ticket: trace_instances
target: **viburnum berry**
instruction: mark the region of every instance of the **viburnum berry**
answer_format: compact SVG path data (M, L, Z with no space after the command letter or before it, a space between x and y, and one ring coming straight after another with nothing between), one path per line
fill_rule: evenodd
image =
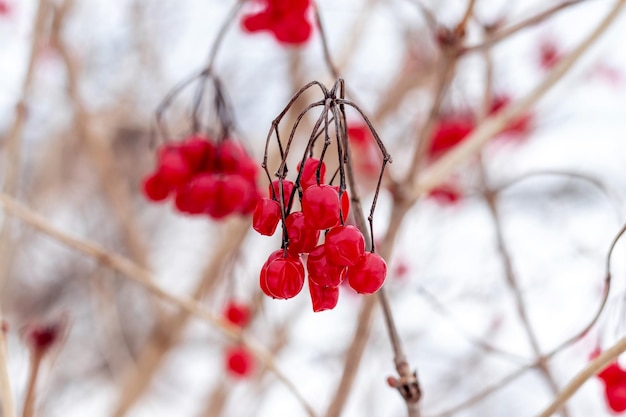
M291 195L293 191L295 186L293 182L289 180L283 179L282 182L283 194L283 198L284 208L287 209L289 205ZM275 178L269 186L269 197L280 201L280 181Z
M263 4L264 9L255 14L244 16L242 23L243 28L249 32L254 32L267 30L273 33L275 38L280 42L286 44L302 44L308 40L312 31L312 27L308 19L307 12L310 4L310 0L260 0L256 2Z
M216 181L216 185L214 199L207 204L206 211L210 216L216 219L220 219L233 213L242 213L252 193L254 192L253 185L241 175L233 174L227 174L225 175L219 175Z
M347 276L349 284L355 291L361 294L373 294L381 288L385 280L387 267L385 261L378 254L371 252L366 252L358 264L350 267L347 272Z
M300 183L302 190L306 190L309 186L315 185L324 184L325 180L326 168L325 163L313 157L310 157L305 160L303 168L301 170L301 165L302 164L298 163L297 170L302 172L300 179ZM318 182L317 178L318 168L320 174Z
M331 185L311 185L303 194L301 205L307 224L311 227L320 230L328 229L338 224L340 220L340 203L337 191Z
M357 264L361 259L365 252L365 243L363 235L357 227L350 225L338 226L333 228L326 234L325 243L325 253L330 263L341 266L352 266Z
M224 309L223 315L226 320L236 326L241 327L245 327L248 323L250 319L250 311L249 307L245 304L239 302L233 301L229 301L226 305Z
M304 283L304 267L299 257L288 254L285 256L282 254L277 257L275 251L270 257L261 272L261 288L273 298L284 299L288 299L294 297L302 290Z
M603 381L605 390L604 392L608 407L615 412L621 412L626 411L626 371L621 368L617 361L614 361L603 370L597 374L597 377ZM597 356L600 352L599 348L592 356Z
M475 126L474 122L469 116L459 115L457 116L450 116L444 117L438 121L434 128L432 135L430 147L428 150L428 154L431 158L435 158L450 150L461 142L471 133Z
M539 64L542 69L547 70L552 68L562 60L562 55L558 45L555 40L547 37L545 37L539 41Z
M195 176L189 183L184 186L179 188L176 196L175 203L177 209L184 213L191 214L201 214L207 212L207 207L215 201L217 194L220 181L218 175L206 173Z
M208 138L198 134L196 135L192 135L180 144L180 151L188 166L193 173L206 172L211 172L215 170L215 157L216 149L214 145L210 142Z
M269 236L273 235L281 218L280 204L275 200L265 198L261 198L258 202L254 211L253 218L253 228L262 235Z
M289 242L288 250L295 254L304 253L308 253L315 248L319 239L320 231L312 228L307 225L303 213L298 211L290 214L286 217L285 225Z
M168 198L171 192L172 192L172 188L165 182L161 179L158 173L155 173L145 178L143 182L143 190L146 197L150 200L156 202L162 201Z
M284 251L282 248L271 253L266 261L262 267L260 273L260 279L259 281L261 290L269 297L275 298L269 290L267 286L267 270L269 265L272 261L276 259L284 256Z
M442 205L454 205L460 201L462 197L461 190L454 184L449 183L447 184L443 184L431 190L428 194L428 198L433 200Z
M350 198L347 190L344 190L340 198L342 214L344 222L348 217L349 215L350 205ZM339 195L339 186L333 186L333 187L337 192Z
M338 302L339 292L339 288L335 287L321 286L310 280L309 281L309 290L312 302L314 312L318 312L335 308Z
M235 346L228 349L225 354L226 369L230 375L236 378L244 378L250 376L254 370L255 364L254 359L248 350L240 346Z
M229 174L238 174L250 181L255 181L258 171L257 162L250 157L241 143L233 140L225 140L218 144L215 153L216 163L216 169L221 172Z
M336 287L340 285L344 279L345 275L347 271L347 267L334 264L329 261L326 255L326 245L320 245L310 252L307 259L306 269L308 273L309 281L323 287L327 286L332 287Z

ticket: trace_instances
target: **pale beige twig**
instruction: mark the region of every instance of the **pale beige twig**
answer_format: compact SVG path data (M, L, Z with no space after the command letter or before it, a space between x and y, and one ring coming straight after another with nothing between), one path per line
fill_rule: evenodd
M35 413L36 393L37 381L43 357L42 352L38 351L35 348L31 354L30 366L31 364L29 375L27 381L26 393L24 403L22 417L33 417Z
M524 97L508 106L493 116L489 117L474 130L464 141L444 155L427 169L411 190L416 197L427 192L441 183L456 169L465 161L475 154L492 138L510 123L529 109L567 73L584 53L589 49L614 21L625 4L626 0L618 0L610 11L591 33L568 55L561 60L536 88Z
M0 193L0 204L6 213L19 219L30 226L69 247L79 251L93 258L104 265L113 269L130 279L139 284L161 300L168 302L210 324L219 330L226 336L242 344L261 362L270 369L303 406L309 416L315 417L316 413L299 391L296 386L278 367L269 353L254 340L242 334L239 329L209 311L198 302L192 299L173 295L156 284L153 276L148 270L120 255L108 251L97 244L73 237L53 226L42 217L6 194Z
M186 310L181 310L159 320L148 340L139 353L135 367L129 369L122 382L118 401L111 415L115 417L122 417L126 414L143 394L148 387L167 352L171 351L178 343L190 317L190 312ZM226 225L219 235L228 236L218 248L212 248L210 258L201 277L192 294L193 300L201 300L222 274L226 262L240 247L249 229L248 221L233 220Z
M508 27L494 32L484 41L481 43L463 48L462 53L477 51L490 47L524 29L538 24L553 16L554 14L571 6L584 2L586 0L569 0L555 5L540 13Z
M578 373L556 397L553 401L538 417L549 417L565 404L569 398L575 394L584 383L618 358L618 356L626 350L626 338L622 338L613 346L602 353L587 365L582 371Z
M15 407L13 398L8 370L8 361L6 337L5 328L0 328L0 396L2 404L2 416L11 417L15 417ZM0 327L5 327L4 326L2 317L0 315Z

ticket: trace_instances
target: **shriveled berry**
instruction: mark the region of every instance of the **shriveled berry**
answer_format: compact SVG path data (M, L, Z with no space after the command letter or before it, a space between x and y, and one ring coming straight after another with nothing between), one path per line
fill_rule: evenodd
M305 221L304 214L298 211L288 215L286 219L286 226L289 243L288 250L293 253L308 253L315 248L319 239L320 231L309 227Z
M363 294L372 294L382 287L386 277L386 263L378 254L367 251L359 263L349 268L347 274L349 284L356 292Z
M330 228L338 224L340 220L339 214L340 208L340 203L337 191L331 185L312 185L303 193L302 202L302 208L307 224L312 228L322 230Z
M226 368L230 375L236 378L244 378L250 376L254 369L254 359L247 349L239 346L235 346L228 349L225 354Z
M298 164L297 169L299 172L301 171L300 184L303 190L305 190L312 185L324 184L325 181L326 167L324 162L312 157L310 157L305 160L303 169L301 169L301 163ZM318 183L317 177L318 168L320 174Z
M143 184L143 188L144 194L149 200L157 202L167 199L170 194L172 189L167 183L163 181L157 173L148 176L144 179Z
M293 181L282 179L283 196L284 208L287 209L289 204L291 195L294 189L294 185ZM268 187L269 198L275 199L280 202L280 181L276 178Z
M343 266L352 266L357 264L363 256L365 251L365 243L363 235L357 227L350 225L345 226L338 226L332 229L326 234L325 245L326 254L328 261L336 265Z
M344 279L347 269L347 267L335 265L329 262L326 255L325 245L320 245L309 253L306 266L308 274L309 280L320 286L325 286L336 287L341 284Z
M337 304L339 295L339 287L328 287L317 285L314 281L309 280L309 289L313 307L313 311L317 312L334 309Z
M280 206L278 202L274 200L266 198L262 198L258 202L253 215L253 228L262 235L269 236L273 235L281 218Z
M249 307L245 304L239 302L233 301L229 301L224 309L223 315L226 320L234 325L239 327L243 327L247 325L250 319L250 311Z
M294 297L302 290L304 283L304 268L299 257L292 256L288 255L287 257L279 257L270 262L267 267L265 275L266 283L266 287L269 292L274 298L287 299Z

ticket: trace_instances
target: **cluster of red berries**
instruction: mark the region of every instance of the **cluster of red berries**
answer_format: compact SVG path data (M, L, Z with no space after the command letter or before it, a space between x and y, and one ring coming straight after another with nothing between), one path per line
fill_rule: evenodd
M257 164L248 154L241 144L233 140L224 140L216 144L203 136L195 134L178 143L169 143L162 146L159 150L156 170L145 178L143 184L143 192L149 200L157 202L174 197L176 207L180 212L191 215L207 215L215 219L221 219L231 214L247 215L252 213L260 196L256 186L256 179L258 171Z
M259 201L253 214L253 228L262 235L272 236L280 221L283 225L284 247L272 253L261 269L260 286L264 293L272 298L287 299L294 297L303 289L305 278L305 268L301 256L306 256L306 268L310 293L314 312L335 308L338 300L340 284L347 278L349 284L357 293L372 294L382 286L386 276L386 263L377 253L365 252L365 240L360 230L354 226L344 224L349 212L349 199L346 191L341 192L340 187L325 184L325 163L310 156L298 168L299 175L295 183L285 179L274 180L269 188L269 196ZM296 192L300 199L301 211L290 212ZM319 243L321 231L326 231L323 244Z
M253 373L255 366L254 358L245 347L239 345L235 345L228 348L225 353L225 366L228 373L235 378L243 378L248 377ZM243 328L250 322L250 311L247 305L233 301L230 301L226 306L223 312L223 317L229 322L238 327Z
M254 14L244 16L242 23L243 28L249 32L266 31L270 31L279 42L285 44L297 45L305 42L310 38L312 31L312 26L307 16L310 5L310 0L256 0L257 3L261 5L262 10Z

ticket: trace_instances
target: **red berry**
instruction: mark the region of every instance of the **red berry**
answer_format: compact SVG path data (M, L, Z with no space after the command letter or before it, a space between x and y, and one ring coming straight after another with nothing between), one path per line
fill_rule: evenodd
M267 286L267 270L270 263L274 260L284 256L284 251L282 248L271 253L266 261L262 267L260 273L260 287L265 294L270 297L275 298L269 290Z
M347 271L346 267L333 264L328 261L325 249L325 245L320 245L309 253L306 266L308 274L309 280L320 286L325 286L336 287L341 284Z
M159 150L159 159L157 171L163 182L173 188L182 185L192 178L193 173L185 158L184 158L180 149L177 145L166 145Z
M370 252L366 252L361 261L357 264L349 268L347 274L349 284L356 292L363 294L374 294L383 284L386 277L386 263L378 254Z
M433 131L430 147L428 151L428 155L433 158L437 157L451 149L464 140L471 132L474 128L474 123L470 117L466 116L452 116L454 117L441 118L436 125Z
M304 268L299 257L289 255L286 257L278 257L270 262L267 266L265 273L266 288L271 295L275 298L284 299L288 299L294 297L302 290L304 283Z
M205 213L208 207L216 198L217 193L220 180L217 174L200 174L196 176L186 185L178 189L176 197L175 204L178 210L184 213L191 214L200 214Z
M286 210L288 208L288 204L290 200L291 195L294 189L294 184L291 180L282 179L283 195L283 200L284 204L283 208ZM272 182L268 187L269 198L274 199L280 202L280 183L278 179L272 181Z
M446 184L443 184L431 190L428 194L428 198L433 200L442 205L454 205L460 201L462 197L461 191L455 184L450 183Z
M251 375L254 369L254 359L248 351L248 350L243 347L236 346L229 348L226 352L226 369L231 376L238 378L243 378Z
M359 229L351 225L345 226L338 226L332 229L326 234L325 243L325 253L330 263L341 266L352 266L357 264L361 259L365 252L365 245L364 238Z
M218 171L229 174L237 174L242 176L250 181L255 181L258 170L257 163L250 157L241 143L233 140L225 140L218 145L216 149L216 158L215 167Z
M614 386L607 386L605 391L605 395L607 400L607 404L611 410L618 413L626 411L626 384L622 383L622 384Z
M247 305L234 301L230 301L226 306L223 314L227 321L238 327L243 327L247 325L250 319L250 310Z
M348 219L350 207L350 199L347 190L344 190L344 191L341 196L340 201L341 199L341 207L343 219L344 221ZM339 194L339 186L333 186L333 187Z
M277 201L266 198L262 198L258 202L253 215L253 228L262 235L269 236L273 235L281 218L280 206Z
M309 289L313 307L313 311L316 312L333 309L337 304L339 295L339 287L327 287L318 285L309 279Z
M237 212L241 212L247 204L251 194L254 193L254 186L246 179L240 175L232 174L220 175L216 185L216 189L214 199L207 204L206 213L215 219L220 219Z
M300 179L300 183L302 190L305 190L312 185L324 184L325 180L326 168L325 163L322 161L320 166L320 160L315 158L310 157L305 160L304 167L301 171L301 163L298 163L297 170L302 172ZM317 174L319 168L320 175L319 184L317 178Z
M252 189L248 197L246 202L244 203L240 213L244 215L249 215L253 213L258 203L262 198L260 191L256 187L256 183L251 183Z
M302 212L292 212L286 219L286 226L289 243L288 250L293 253L307 253L314 249L319 239L320 231L307 226L304 216Z
M215 146L204 136L196 134L189 137L180 145L181 153L191 169L193 173L204 172L213 172L214 170Z
M157 202L167 199L169 195L172 190L170 186L163 181L157 173L149 176L144 179L143 184L143 190L145 195L149 200Z
M302 208L307 224L311 227L320 230L331 228L339 223L340 219L339 215L340 207L339 197L337 192L332 186L326 185L312 185L303 193L302 202Z

